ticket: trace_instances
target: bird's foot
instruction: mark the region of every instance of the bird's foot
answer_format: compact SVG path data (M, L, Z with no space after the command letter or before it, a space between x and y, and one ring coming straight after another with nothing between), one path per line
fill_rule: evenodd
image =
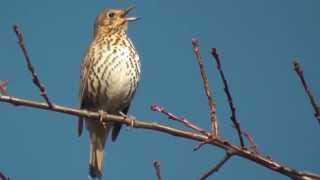
M119 111L119 114L123 117L125 118L123 119L129 119L130 121L130 125L133 129L134 125L134 120L135 122L134 118L130 117L126 114L125 114L121 111Z
M105 129L107 125L108 124L104 121L103 120L103 116L105 112L101 109L101 110L98 111L100 118L99 120L100 122L104 127Z

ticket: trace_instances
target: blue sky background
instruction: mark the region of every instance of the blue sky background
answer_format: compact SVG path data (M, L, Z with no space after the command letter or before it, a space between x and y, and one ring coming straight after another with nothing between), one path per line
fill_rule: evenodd
M221 135L234 143L238 143L238 139L229 119L230 114L220 80L210 54L210 48L215 46L219 50L225 72L236 104L238 116L242 126L253 135L261 151L274 159L291 167L319 173L320 128L313 115L313 111L292 67L292 60L298 56L305 71L305 75L314 93L320 100L320 56L319 51L320 43L320 1L316 0L267 1L263 0L243 0L179 1L159 0L139 1L93 0L73 1L57 0L53 1L35 0L22 1L18 0L2 0L0 7L0 79L9 81L8 91L10 95L42 101L37 88L33 85L12 29L13 24L18 24L23 32L31 58L42 81L47 86L49 97L56 103L73 107L78 107L79 68L84 52L92 38L92 33L94 18L105 7L127 7L132 4L138 8L131 14L142 17L141 21L130 25L129 34L138 49L143 64L143 75L141 84L129 114L141 119L150 119L176 127L183 127L148 109L152 103L160 103L173 112L187 117L204 128L210 128L208 109L197 64L191 48L191 37L197 37L201 42L201 48L217 105ZM71 179L87 179L89 151L88 133L78 139L76 135L76 117L0 103L1 118L0 123L0 170L14 180ZM117 143L108 143L105 168L105 179L156 179L152 165L153 160L160 160L163 179L197 179L223 156L223 151L215 147L207 146L196 152L192 152L195 142L148 130L128 129L124 128ZM208 179L237 179L284 180L288 178L236 156L230 161L216 174Z

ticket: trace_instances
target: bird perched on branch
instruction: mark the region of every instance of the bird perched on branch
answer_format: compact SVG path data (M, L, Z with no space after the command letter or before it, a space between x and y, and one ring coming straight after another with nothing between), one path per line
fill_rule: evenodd
M138 54L134 47L132 42L127 34L128 23L140 19L136 17L128 17L127 15L132 7L125 9L105 9L96 17L94 32L94 38L86 52L84 59L81 66L80 89L80 108L100 112L104 111L111 114L122 115L126 115L128 111L140 79L140 63ZM111 130L112 130L111 141L115 141L121 129L121 124L115 123L104 123L97 121L86 120L85 124L89 132L90 140L90 151L89 174L92 178L101 178L103 174L104 149L106 141ZM78 130L78 135L81 135L83 127L83 119L79 117Z

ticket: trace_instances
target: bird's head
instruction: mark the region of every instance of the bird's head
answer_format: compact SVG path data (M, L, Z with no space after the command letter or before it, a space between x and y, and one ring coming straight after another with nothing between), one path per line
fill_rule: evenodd
M107 33L105 34L113 33L121 31L126 31L128 27L128 22L135 21L141 18L136 17L128 17L127 14L134 8L132 7L128 7L130 8L122 9L104 9L97 17L95 23L95 33Z

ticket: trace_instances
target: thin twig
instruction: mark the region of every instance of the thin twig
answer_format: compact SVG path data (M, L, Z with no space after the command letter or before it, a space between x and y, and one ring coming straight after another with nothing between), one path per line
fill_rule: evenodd
M0 180L10 180L10 178L9 177L5 175L0 171Z
M258 147L254 140L253 136L248 133L248 132L243 129L241 129L241 134L242 132L243 136L247 138L250 145L250 146L247 148L251 151L255 153L260 154L259 149L258 151ZM193 149L193 151L196 151L203 147L204 145L209 144L216 139L208 138L206 141L198 142Z
M207 144L211 141L201 141L203 142L198 142L193 149L193 151L197 151L198 150L206 144Z
M208 78L204 68L203 60L201 55L200 50L199 42L197 39L193 38L192 41L193 50L197 60L200 70L201 76L203 80L204 87L205 93L208 99L208 103L210 110L211 127L212 133L213 138L218 138L219 136L218 122L217 117L216 110L216 106L214 101L209 87Z
M153 160L153 165L156 172L157 180L162 180L160 169L160 161L156 160L154 162Z
M236 109L233 100L228 84L221 66L221 63L219 55L216 49L217 48L212 48L212 49L211 53L214 58L216 62L217 66L216 66L218 70L224 86L224 91L227 96L228 102L231 112L231 116L230 118L234 125L237 131L241 147L244 147L244 143L241 131L240 124L237 118L236 113Z
M46 103L28 100L15 97L11 96L0 95L0 102L5 102L17 106L26 106L38 109L42 109L71 115L86 118L87 120L100 121L102 117L102 122L114 122L123 124L134 127L134 128L147 129L183 138L200 142L204 142L208 141L208 137L199 133L192 132L179 129L153 122L149 120L140 120L134 119L127 117L120 116L104 113L94 112L61 106L54 103L52 108ZM254 153L251 151L233 144L221 138L215 138L209 141L208 144L218 147L230 152L234 152L234 156L235 155L242 157L277 172L287 176L291 178L304 177L309 177L309 179L320 180L320 174L315 174L303 171L300 171L281 164L267 157Z
M0 94L7 95L9 94L7 92L8 80L5 80L1 81L0 79Z
M241 134L243 134L245 136L249 143L250 144L249 149L253 152L259 154L260 154L260 152L257 145L254 140L253 136L245 130L246 129L241 128Z
M162 106L157 104L153 104L152 106L151 104L151 110L157 112L159 112L167 116L168 118L169 119L177 121L182 123L186 126L204 135L209 136L209 133L207 132L203 129L196 125L186 118L185 117L176 115L170 112Z
M32 63L25 44L24 41L23 35L21 31L19 29L17 25L14 25L13 27L13 31L14 31L17 37L18 41L18 43L24 55L27 65L27 67L30 72L32 76L32 80L35 85L39 88L40 92L40 94L51 108L52 104L47 95L45 86L41 83L38 77L34 67Z
M300 79L306 93L315 112L314 116L318 121L320 125L320 106L318 105L317 104L315 98L312 93L308 86L308 85L304 77L303 69L301 68L299 63L298 61L294 61L293 63L295 72L296 72Z
M233 154L234 153L226 152L225 156L214 166L212 166L214 167L202 176L201 175L200 180L204 180L210 176L214 173L218 171L231 157Z

